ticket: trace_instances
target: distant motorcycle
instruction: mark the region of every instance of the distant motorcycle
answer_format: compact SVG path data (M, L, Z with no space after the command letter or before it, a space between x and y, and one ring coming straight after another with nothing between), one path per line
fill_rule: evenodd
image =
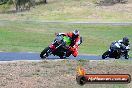
M128 53L127 56L125 56L127 51L129 50L124 50L116 49L118 50L111 51L107 50L107 51L103 53L102 58L103 59L108 58L106 57L118 59L122 57L124 57L126 59L130 58L129 57Z
M61 35L57 36L56 36L55 40L52 42L54 43L52 43L41 52L40 56L42 59L47 57L51 55L52 53L55 57L55 55L61 57L59 58L63 58L64 54L65 56L66 51L70 50L69 49L69 45L71 44L71 39L69 37Z

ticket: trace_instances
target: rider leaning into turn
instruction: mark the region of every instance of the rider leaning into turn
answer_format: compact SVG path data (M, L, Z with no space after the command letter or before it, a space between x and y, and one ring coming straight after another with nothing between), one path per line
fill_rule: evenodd
M118 47L120 50L124 50L125 52L125 59L128 59L128 51L130 50L130 46L129 39L126 37L125 37L121 40L120 40L113 42L112 43L110 47L109 51L111 51L111 52L117 49Z
M65 56L67 57L67 55L68 57L71 52L72 54L75 58L78 54L78 48L81 42L80 41L80 35L78 30L74 30L73 32L63 33L58 33L58 35L64 35L70 37L72 41L70 45L70 46L69 50L71 50L67 52Z

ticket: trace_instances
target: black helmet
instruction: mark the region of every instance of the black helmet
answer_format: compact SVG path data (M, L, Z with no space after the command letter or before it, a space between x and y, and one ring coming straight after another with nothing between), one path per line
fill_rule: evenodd
M74 30L73 33L73 37L74 39L78 37L79 35L79 31L78 30Z
M129 39L126 37L123 38L123 43L126 45L130 44L129 43Z

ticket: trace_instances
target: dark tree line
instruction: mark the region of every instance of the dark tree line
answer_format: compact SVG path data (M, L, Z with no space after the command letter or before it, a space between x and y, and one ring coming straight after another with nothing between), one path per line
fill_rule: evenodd
M31 7L35 7L36 1L34 0L0 0L0 5L7 4L5 3L9 2L15 6L16 10L17 11L30 10ZM43 3L46 4L47 2L47 0L40 1Z
M5 4L9 1L7 0L0 0L0 5Z

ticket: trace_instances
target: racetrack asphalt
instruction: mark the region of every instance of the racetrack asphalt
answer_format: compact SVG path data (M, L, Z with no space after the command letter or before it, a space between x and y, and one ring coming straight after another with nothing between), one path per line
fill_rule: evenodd
M0 61L7 61L22 60L43 60L39 57L40 53L32 52L31 52L0 52ZM104 59L101 58L101 56L86 55L80 55L76 57L71 56L66 59L77 60L81 60L79 59L83 60L104 60ZM52 55L47 58L45 59L50 60L54 60L61 59L57 56L54 56ZM105 60L107 60L114 59L112 58L106 58ZM124 60L126 59L120 58L123 60ZM131 58L128 60L132 60L132 58Z

